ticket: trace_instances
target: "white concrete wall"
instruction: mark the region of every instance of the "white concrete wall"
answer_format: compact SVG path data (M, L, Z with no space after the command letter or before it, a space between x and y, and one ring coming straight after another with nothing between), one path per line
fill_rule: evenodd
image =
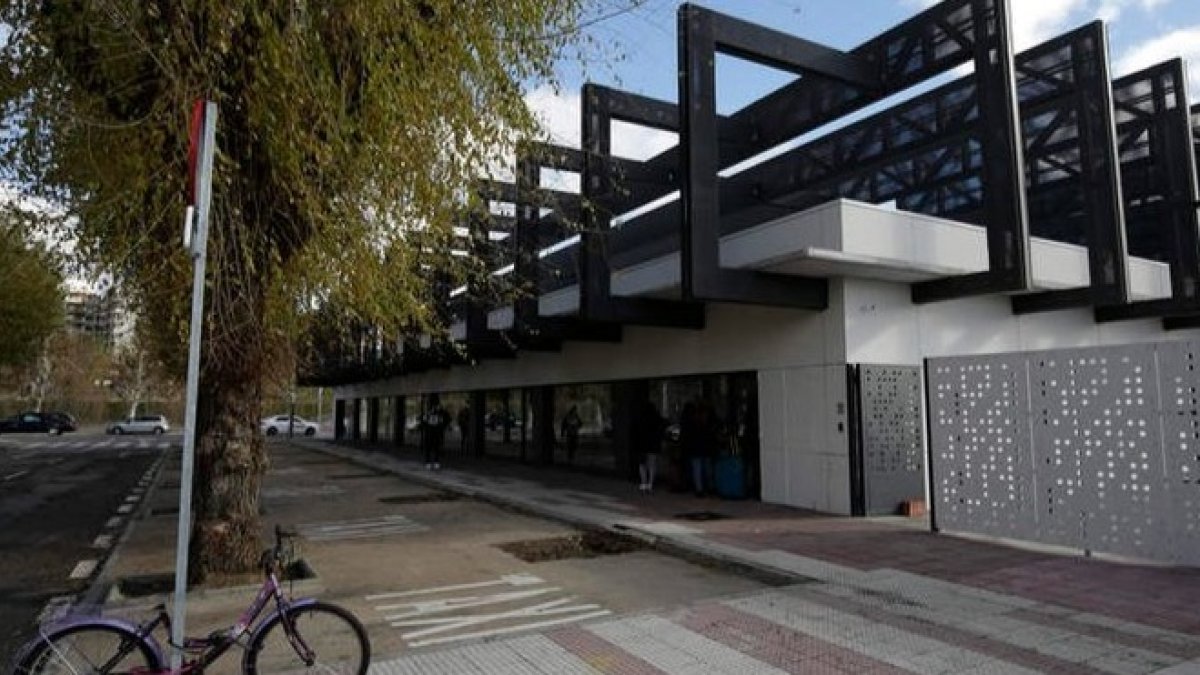
M707 310L707 326L703 331L627 326L620 343L566 342L560 352L519 352L515 358L487 360L475 367L463 366L336 388L336 397L347 398L432 392L449 392L555 384L601 382L628 379L688 375L844 363L845 336L841 310L835 297L829 310L822 312L740 305L710 305Z
M846 313L847 359L853 363L920 364L925 357L1007 352L1081 346L1094 346L1191 339L1200 335L1200 330L1164 331L1159 319L1097 323L1090 308L1017 315L1012 314L1010 298L1003 296L983 296L919 305L911 303L910 287L906 285L850 278L843 283Z
M818 366L768 369L759 372L760 456L762 471L762 501L783 504L826 512L850 515L849 454L846 411L846 374L845 363Z

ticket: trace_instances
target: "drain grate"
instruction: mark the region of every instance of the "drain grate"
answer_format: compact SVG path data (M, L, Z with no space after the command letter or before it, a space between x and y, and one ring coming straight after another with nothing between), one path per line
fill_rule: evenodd
M673 518L693 521L712 521L726 519L730 517L716 512L708 511L698 511L676 514Z
M630 537L604 532L587 531L566 536L560 537L512 542L495 545L500 549L526 562L534 563L570 559L591 558L628 553L646 549L646 545Z
M375 478L387 475L386 473L377 471L372 472L364 472L340 474L335 474L328 476L328 480L351 480Z
M436 492L411 495L399 495L379 498L378 501L387 504L413 504L443 502L456 501L462 499L459 495L447 492Z
M156 507L151 509L150 515L153 516L178 515L181 509L177 506L172 506L168 507Z

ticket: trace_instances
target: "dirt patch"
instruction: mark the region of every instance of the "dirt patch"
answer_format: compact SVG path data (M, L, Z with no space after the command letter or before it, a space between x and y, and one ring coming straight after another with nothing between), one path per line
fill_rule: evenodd
M351 480L376 478L388 475L385 472L376 471L372 472L365 472L341 474L336 474L328 476L328 480Z
M379 498L378 501L387 504L415 504L457 501L463 498L459 495L446 492L435 492L433 493L427 493L411 495L399 495Z
M118 592L124 598L135 598L170 593L174 590L174 573L156 573L155 574L133 575L121 578L116 583ZM259 584L263 578L261 573L244 573L242 574L213 574L199 587L189 586L189 590L226 588ZM316 578L316 573L306 560L301 559L291 563L282 570L279 578L280 582L295 581Z
M715 512L709 511L700 511L696 512L691 512L676 514L673 518L699 522L720 520L729 518L729 516Z
M561 537L519 541L495 545L500 549L526 562L534 563L558 560L590 558L628 553L648 549L645 544L633 538L601 531L585 531Z

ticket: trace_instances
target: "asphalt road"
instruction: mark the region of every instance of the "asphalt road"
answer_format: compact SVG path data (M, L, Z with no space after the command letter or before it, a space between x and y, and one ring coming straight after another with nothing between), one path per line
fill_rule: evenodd
M87 579L70 579L81 561L102 559L106 551L93 547L98 535L121 531L112 521L125 499L145 471L168 446L178 446L178 437L142 438L68 434L57 438L40 435L0 435L0 667L7 666L7 660L28 634L49 599L82 591Z

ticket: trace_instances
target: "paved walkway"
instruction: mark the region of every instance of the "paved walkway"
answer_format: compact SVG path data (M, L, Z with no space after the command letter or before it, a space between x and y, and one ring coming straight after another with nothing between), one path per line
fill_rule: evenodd
M300 444L425 483L574 524L623 530L653 539L664 548L751 568L795 584L674 610L623 617L439 651L422 652L373 665L378 673L967 673L1200 673L1200 570L1128 565L1031 551L927 532L919 521L839 518L752 502L731 502L669 494L639 495L633 486L611 479L483 461L463 463L437 473L424 471L419 463L383 453L314 441ZM682 514L708 511L724 517L699 523L677 517Z

